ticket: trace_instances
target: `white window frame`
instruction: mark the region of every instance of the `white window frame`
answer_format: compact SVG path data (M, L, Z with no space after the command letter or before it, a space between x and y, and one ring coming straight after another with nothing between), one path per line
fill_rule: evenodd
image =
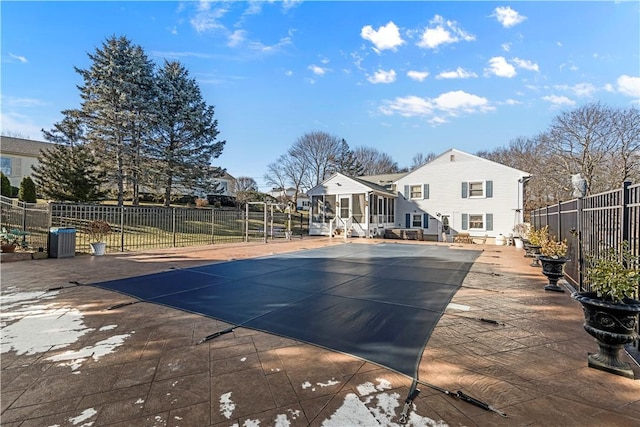
M416 214L417 213L412 213L411 222L411 227L414 228L423 228L422 219L423 219L423 215L422 213ZM416 217L418 218L417 225L416 224Z
M473 231L485 231L486 227L486 214L467 214L468 222L467 226L468 230ZM477 216L481 217L482 223L482 227L480 228L475 228L471 226L472 223L471 218L473 217L477 217Z
M423 197L423 185L421 184L410 184L409 187L409 193L410 199L414 200L417 199L422 199ZM415 192L418 196L414 196L414 188L418 187L418 191Z
M472 180L474 181L469 181L467 182L468 194L468 198L486 198L486 180ZM472 184L481 184L482 188L482 195L472 195L472 189L471 191Z

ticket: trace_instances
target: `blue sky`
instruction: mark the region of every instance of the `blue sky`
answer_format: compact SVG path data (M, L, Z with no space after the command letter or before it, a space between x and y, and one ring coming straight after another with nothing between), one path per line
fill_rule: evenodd
M17 133L42 141L41 128L48 129L62 117L59 111L80 106L77 85L82 82L74 67L87 68L91 65L87 53L93 53L108 37L124 35L141 46L158 66L166 58L182 62L198 82L207 103L215 106L221 139L228 141L222 155L213 162L235 176L252 176L266 192L263 177L267 164L274 161L307 131L324 131L346 140L352 148L365 145L389 154L401 166L409 166L415 153L442 152L452 147L472 153L507 145L514 137L535 135L545 130L557 114L596 101L622 108L640 105L640 1L608 2L467 2L292 1L158 2L55 2L1 1L1 131Z

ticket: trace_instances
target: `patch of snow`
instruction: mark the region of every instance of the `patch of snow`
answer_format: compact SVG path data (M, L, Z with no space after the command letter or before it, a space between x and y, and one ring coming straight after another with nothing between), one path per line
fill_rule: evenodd
M80 423L89 419L97 414L97 411L93 408L88 408L83 411L79 416L69 418L69 420L73 425L77 425ZM86 423L81 425L86 427L90 426L94 423L92 422L88 423Z
M240 360L242 362L244 362L248 359L246 357L242 357Z
M174 416L174 419L178 420L182 420L183 418L178 416Z
M357 386L356 388L358 392L361 396L365 396L376 392L376 389L373 383L369 382L366 382L362 384Z
M20 319L2 328L2 342L0 348L0 353L5 353L13 350L19 355L30 355L63 348L77 341L84 335L93 330L84 325L82 312L74 308L56 308L52 305L40 305L8 313L4 311L0 314L4 318Z
M259 427L260 421L258 420L254 420L248 419L243 423L243 427Z
M401 396L397 393L381 393L376 396L378 401L376 407L370 409L370 410L381 425L392 425L391 421L396 415L396 410L401 404L399 400ZM398 410L398 415L401 413Z
M380 378L376 378L376 382L377 380L379 384L376 387L377 390L380 391L388 390L392 388L392 384L388 380Z
M220 412L228 419L230 419L232 414L235 409L235 403L231 400L231 396L232 392L228 392L221 395L219 400L220 404Z
M322 422L322 426L331 427L354 426L370 426L403 427L399 422L401 406L404 406L398 393L389 393L385 392L376 394L375 389L386 389L392 386L387 380L376 378L379 384L376 388L370 381L356 387L359 393L363 395L363 400L354 393L347 394L343 403L330 417ZM405 425L409 427L448 427L444 421L436 421L427 417L423 417L416 413L416 405L414 404Z
M311 388L312 386L312 385L309 381L305 381L301 386L303 390L304 389Z
M298 416L299 418L300 413L300 410L296 410L288 409L287 411L291 413L292 417L292 419L296 420Z
M360 401L356 394L350 393L345 396L345 399L342 405L330 418L323 421L322 424L323 427L340 427L349 426L353 427L357 426L368 427L378 425L378 423L367 407Z
M325 383L321 383L319 382L316 384L322 387L327 387L339 384L340 382L341 381L336 381L334 377L333 378Z
M288 419L286 414L280 414L276 416L275 423L274 427L290 427L291 423Z
M144 404L145 400L141 398L138 398L136 402L134 403L137 404Z
M107 325L100 328L99 331L108 331L117 328L117 325L113 324L115 325Z
M59 366L70 366L74 370L81 366L81 363L90 357L97 361L102 357L113 352L115 349L123 344L124 340L130 336L129 334L124 334L122 335L116 335L101 341L92 346L88 346L76 351L68 351L56 356L52 356L46 359L56 362L61 361L67 361L69 362L59 364Z

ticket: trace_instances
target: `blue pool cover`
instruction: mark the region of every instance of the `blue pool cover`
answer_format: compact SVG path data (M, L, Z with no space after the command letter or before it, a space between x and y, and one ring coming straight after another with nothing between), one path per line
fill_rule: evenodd
M259 258L219 263L99 283L94 286L115 291L147 301L208 316L235 325L268 332L352 355L415 378L422 353L433 329L480 252L473 250L458 250L443 246L382 243L373 245L346 244Z

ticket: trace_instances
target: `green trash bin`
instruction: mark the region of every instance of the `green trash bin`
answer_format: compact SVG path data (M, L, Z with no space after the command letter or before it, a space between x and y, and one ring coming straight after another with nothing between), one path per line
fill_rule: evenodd
M76 229L72 227L51 227L49 234L49 258L61 258L74 257L75 255L76 239Z

